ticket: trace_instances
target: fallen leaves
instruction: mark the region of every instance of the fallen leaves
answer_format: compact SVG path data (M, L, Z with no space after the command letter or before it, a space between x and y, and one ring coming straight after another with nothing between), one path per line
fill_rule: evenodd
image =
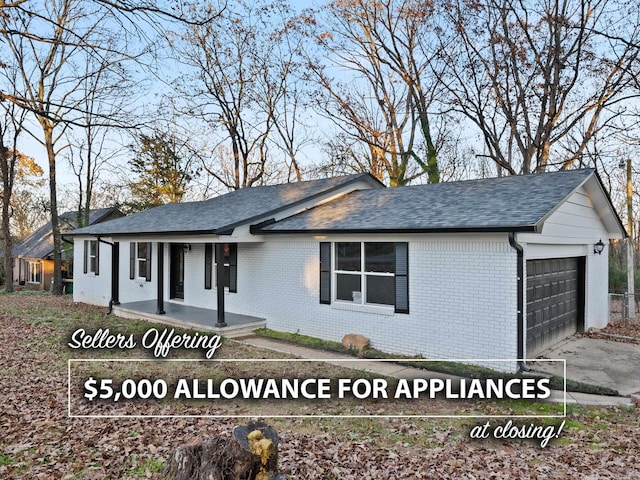
M585 334L592 338L605 338L608 340L618 341L627 343L640 344L640 320L636 320L632 322L626 323L622 321L615 321L610 323L603 329L590 330Z
M120 479L159 478L165 462L177 446L218 434L229 434L234 426L244 420L189 418L138 418L80 419L67 417L67 360L74 354L64 346L71 327L81 324L99 326L107 322L101 309L72 303L68 297L0 295L0 382L2 389L2 407L0 411L0 477L4 479ZM508 442L468 440L467 433L476 420L368 419L280 419L271 421L280 435L279 462L284 472L300 480L327 479L494 479L613 478L640 479L640 436L635 410L585 408L573 409L562 437L543 450L531 442L516 441ZM190 403L182 409L184 414L198 414L205 406ZM143 415L148 405L139 401L133 408ZM86 408L104 412L110 405L93 405ZM456 408L465 409L467 405L456 401ZM222 356L234 353L220 351Z

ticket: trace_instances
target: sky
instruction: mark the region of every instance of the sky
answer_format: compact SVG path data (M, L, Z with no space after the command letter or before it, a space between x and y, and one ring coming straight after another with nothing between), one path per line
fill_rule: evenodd
M171 66L160 69L163 78L154 80L149 86L145 94L134 100L142 107L148 107L157 102L160 94L168 89L164 81L179 73L175 63ZM315 133L321 141L306 146L303 155L308 160L316 160L325 154L319 143L325 138L329 138L334 129L333 124L316 115L312 120ZM69 203L64 192L70 188L75 191L75 178L62 153L57 164L59 192L59 198L63 204ZM25 135L21 143L21 152L33 157L42 167L46 175L48 171L46 153L43 147L32 138ZM466 136L465 141L480 146L482 141L464 124L459 126ZM127 159L131 157L131 152L124 148L117 163L122 166L126 164ZM298 10L308 7L311 3L300 0L291 0L292 6ZM119 133L114 136L118 139L114 144L114 148L119 147L121 143L127 143L126 134ZM102 173L104 178L117 178L119 173L117 167L115 171ZM324 3L315 1L313 5ZM35 131L39 130L36 126Z

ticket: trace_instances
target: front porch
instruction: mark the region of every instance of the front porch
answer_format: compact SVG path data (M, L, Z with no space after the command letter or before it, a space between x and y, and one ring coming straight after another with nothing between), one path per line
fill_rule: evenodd
M164 302L164 314L157 314L157 300L148 300L113 305L113 313L119 317L145 320L177 327L188 328L213 332L228 338L236 338L251 335L254 330L265 327L267 321L262 318L233 313L225 312L225 327L216 327L217 311L170 302Z

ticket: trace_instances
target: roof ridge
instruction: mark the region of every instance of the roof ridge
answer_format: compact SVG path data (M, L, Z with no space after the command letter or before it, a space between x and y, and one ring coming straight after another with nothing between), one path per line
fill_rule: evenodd
M460 184L476 182L476 183L487 182L496 182L527 179L538 178L542 176L569 174L588 172L592 173L597 171L592 167L587 167L585 168L581 168L553 171L548 171L536 173L510 175L499 177L490 177L470 179L456 180L445 182L415 184L393 187L390 189L405 188L409 188L441 185Z

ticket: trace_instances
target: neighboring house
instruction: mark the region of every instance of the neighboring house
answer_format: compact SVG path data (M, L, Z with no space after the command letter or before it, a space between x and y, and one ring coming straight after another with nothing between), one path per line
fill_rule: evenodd
M13 247L14 267L13 277L15 285L27 285L31 287L46 290L50 288L53 276L54 264L53 257L54 249L52 228L50 222L38 229L22 241L17 242ZM88 222L92 225L124 216L116 207L91 210ZM66 212L59 216L60 229L63 233L77 227L77 212ZM67 270L68 260L73 260L72 253L65 251L63 242L63 278L71 278L73 272ZM71 245L67 244L70 250Z
M225 319L238 314L264 319L268 328L338 341L348 332L368 336L373 347L392 353L433 358L514 359L507 369L516 370L516 359L533 358L549 346L576 331L608 324L608 242L627 235L595 170L587 169L542 174L392 188L386 188L368 174L240 190L205 201L161 206L137 214L70 232L75 242L74 300L98 305L119 304L122 311L151 304L158 315L189 306L209 309L209 327L225 327ZM224 279L224 289L217 289L217 278Z

